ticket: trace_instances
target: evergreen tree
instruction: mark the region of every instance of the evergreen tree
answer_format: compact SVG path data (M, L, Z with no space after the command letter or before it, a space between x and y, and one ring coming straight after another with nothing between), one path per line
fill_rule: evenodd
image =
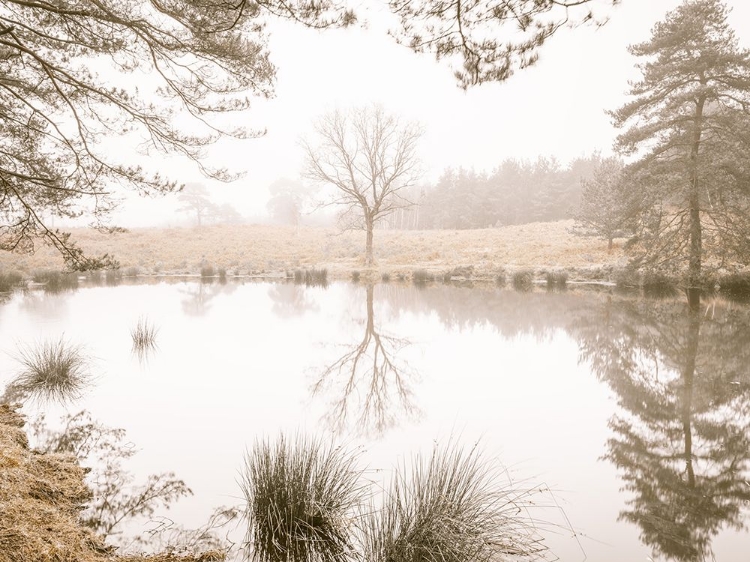
M646 60L639 65L643 77L631 87L632 101L612 113L616 126L630 125L618 138L617 146L623 154L640 156L630 170L640 183L641 210L635 249L637 263L682 271L687 263L688 283L693 286L699 283L708 258L718 265L728 258L745 259L748 254L748 193L747 172L750 153L747 149L747 127L750 108L750 54L739 48L734 33L727 24L727 7L718 0L687 0L653 28L650 40L630 47L631 53Z
M630 206L627 195L622 162L614 158L609 158L603 160L590 180L581 180L582 188L581 203L575 217L576 221L576 233L586 236L598 236L608 241L608 251L612 251L613 241L618 232L628 227L631 220Z

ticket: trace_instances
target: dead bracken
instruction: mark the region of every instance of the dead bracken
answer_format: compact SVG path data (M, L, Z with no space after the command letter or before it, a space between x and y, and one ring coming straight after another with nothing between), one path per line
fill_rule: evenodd
M84 483L85 471L72 455L36 452L30 449L24 427L24 418L9 404L0 404L0 562L146 562L216 562L225 559L222 552L212 551L190 556L178 556L171 553L121 556L91 530L80 524L79 514L92 495Z

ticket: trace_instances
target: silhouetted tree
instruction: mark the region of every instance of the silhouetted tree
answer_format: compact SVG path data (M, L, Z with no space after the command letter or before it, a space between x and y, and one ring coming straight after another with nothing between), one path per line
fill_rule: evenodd
M611 114L617 127L630 126L617 138L617 148L626 155L640 153L640 159L632 165L631 173L641 185L641 201L635 250L637 262L674 269L687 267L688 283L698 286L707 257L746 259L750 252L750 224L746 217L750 208L745 174L731 173L749 169L750 157L747 130L750 113L750 52L740 48L726 20L728 10L720 0L687 0L656 24L648 41L630 47L630 52L645 60L639 66L643 77L631 87L632 100Z
M378 221L400 208L411 204L403 196L405 190L414 185L418 177L417 143L422 134L421 128L413 123L403 124L394 116L387 114L379 105L344 112L336 111L321 118L315 125L316 140L314 144L303 142L307 158L305 174L311 180L334 188L335 194L329 203L343 207L345 220L366 232L365 261L367 265L373 265L373 230Z

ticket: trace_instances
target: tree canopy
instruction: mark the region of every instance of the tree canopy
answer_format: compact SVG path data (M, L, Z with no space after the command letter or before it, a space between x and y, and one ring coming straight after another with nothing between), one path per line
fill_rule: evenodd
M607 17L593 12L590 0L388 0L391 11L399 17L400 27L392 33L399 42L408 45L417 52L432 52L437 59L458 59L461 63L454 75L463 89L487 82L507 80L516 69L522 69L534 64L539 59L539 50L549 38L563 26L591 22L603 23ZM612 0L611 4L618 4L620 0Z
M243 111L250 106L250 97L271 95L275 70L268 58L262 17L269 13L317 26L351 22L350 12L328 4L302 3L292 5L284 0L226 2L177 0L74 0L47 1L6 0L0 6L0 249L11 251L31 252L40 239L59 249L70 269L84 269L114 264L110 257L88 258L70 241L69 235L50 228L48 217L91 217L95 226L103 227L104 219L115 203L114 195L121 186L145 194L174 191L179 187L174 181L129 162L126 154L111 147L114 137L147 153L154 151L180 155L194 162L203 174L223 180L231 179L226 170L209 168L204 161L205 147L226 135L243 138L256 134L240 126L223 126L221 114Z

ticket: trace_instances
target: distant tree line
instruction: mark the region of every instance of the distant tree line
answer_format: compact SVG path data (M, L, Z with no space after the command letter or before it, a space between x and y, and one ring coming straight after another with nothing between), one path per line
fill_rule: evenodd
M582 182L591 178L603 160L599 153L589 156L576 158L566 166L554 157L538 157L535 161L506 159L490 173L464 169L446 168L435 185L423 185L412 188L404 195L413 205L400 208L383 220L382 227L400 229L469 229L569 219L574 217L581 201Z

